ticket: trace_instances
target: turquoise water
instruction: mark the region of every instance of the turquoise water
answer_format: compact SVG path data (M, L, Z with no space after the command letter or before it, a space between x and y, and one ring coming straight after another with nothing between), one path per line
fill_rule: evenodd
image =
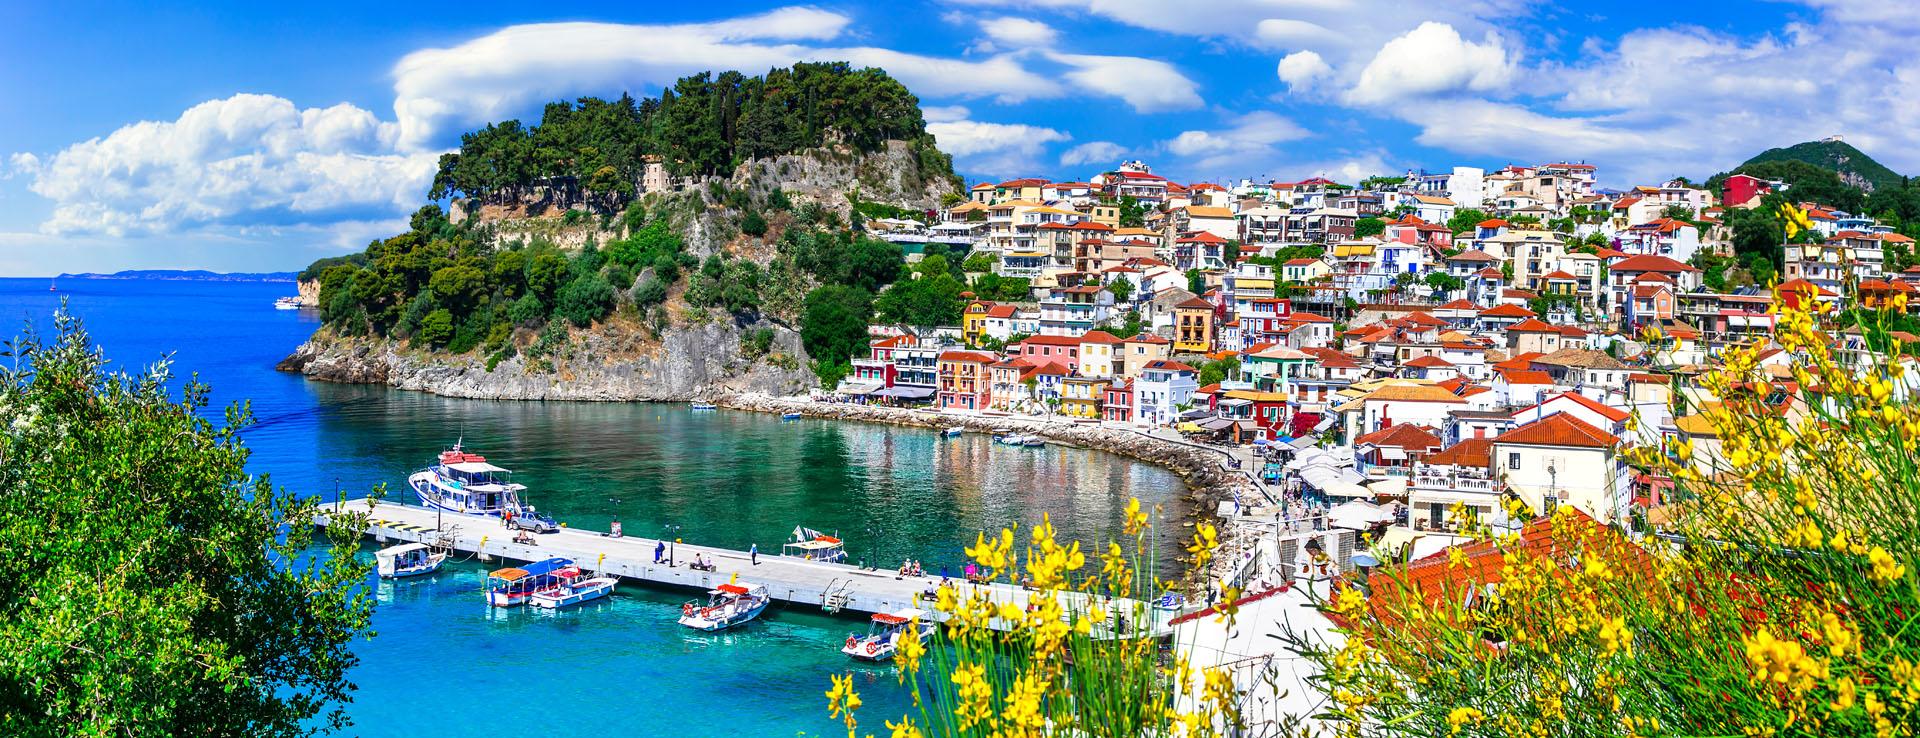
M112 360L131 369L172 351L177 373L195 372L213 387L214 404L250 400L258 423L244 435L254 453L249 467L288 487L330 497L337 487L354 496L384 481L398 497L406 476L456 439L516 473L533 503L573 526L599 529L616 516L631 534L655 536L671 531L690 542L774 550L796 524L841 533L854 557L890 567L909 556L933 572L958 568L977 530L1035 523L1048 512L1063 536L1097 542L1117 533L1120 510L1130 496L1174 505L1184 489L1172 473L1107 454L1068 448L1019 449L997 446L979 435L943 440L932 431L732 412L690 413L681 405L471 401L369 387L315 383L271 369L316 327L312 313L271 310L271 301L292 285L70 280L49 294L45 280L0 279L0 321L31 321L45 330L58 299L64 295ZM864 624L799 608L777 609L738 633L699 636L676 625L677 607L689 594L627 586L609 602L558 614L485 608L478 592L486 566L467 561L424 580L378 584L377 636L359 646L352 735L403 736L514 734L684 736L834 734L822 697L829 672L852 670L859 676L870 726L907 708L889 667L859 667L836 650L848 632Z

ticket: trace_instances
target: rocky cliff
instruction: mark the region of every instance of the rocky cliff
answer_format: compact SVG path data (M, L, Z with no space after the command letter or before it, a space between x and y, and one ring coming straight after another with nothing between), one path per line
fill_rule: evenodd
M277 367L321 381L382 384L451 397L512 400L684 401L721 393L746 392L792 393L814 385L796 334L772 324L741 325L727 319L700 324L671 326L654 338L643 328L616 322L573 333L568 343L549 354L526 350L489 368L485 357L415 350L390 340L337 336L324 327ZM747 329L773 327L775 339L767 356L747 357L742 338Z
M316 278L308 280L298 280L297 285L297 303L304 307L317 307L319 303L320 284Z

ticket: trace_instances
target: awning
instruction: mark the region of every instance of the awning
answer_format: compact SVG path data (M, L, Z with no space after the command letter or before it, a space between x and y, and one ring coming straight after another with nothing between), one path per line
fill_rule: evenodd
M1228 418L1214 417L1198 421L1197 425L1205 430L1212 431L1222 430L1236 425L1236 421Z
M879 382L855 382L843 381L836 389L837 393L849 395L860 396L871 394L883 388L883 384Z
M1253 404L1252 400L1233 398L1220 400L1220 405L1230 407L1236 407L1245 406Z
M895 386L873 391L872 396L889 397L904 399L927 399L933 397L937 392L932 388L901 386Z
M1391 478L1375 481L1368 485L1377 496L1404 497L1407 493L1408 482L1406 478Z

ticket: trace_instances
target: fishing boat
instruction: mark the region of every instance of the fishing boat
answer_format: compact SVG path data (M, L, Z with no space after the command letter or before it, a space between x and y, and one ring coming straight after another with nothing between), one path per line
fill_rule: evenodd
M830 536L808 528L797 526L793 531L792 540L784 544L782 551L783 556L830 563L839 563L844 561L847 557L843 541L835 536Z
M717 406L712 403L702 403L696 402L691 405L691 410L697 412L713 411L717 410Z
M408 543L381 549L375 553L377 574L382 578L393 579L424 575L436 571L448 558L448 552L434 550L424 544Z
M850 633L841 651L854 658L865 661L882 661L892 658L902 637L912 628L916 628L920 638L924 639L931 636L937 625L928 618L925 610L908 608L889 613L877 613L871 616L869 631L865 636Z
M497 607L509 607L524 604L535 594L556 588L582 577L582 573L568 558L551 558L521 566L499 569L487 575L486 594L488 604Z
M566 582L555 587L532 594L528 603L535 607L553 609L576 605L610 596L617 585L617 577L602 574Z
M942 431L942 436L948 438L960 437L964 432L964 428L960 427L951 427Z
M488 463L484 456L463 451L462 444L458 440L452 449L441 453L436 464L411 475L407 481L423 505L458 514L496 516L509 511L516 515L534 514L532 506L524 506L520 497L526 486L510 482L511 471Z
M704 607L694 601L689 601L683 605L680 624L698 630L710 632L732 628L753 620L765 609L769 601L768 589L763 585L728 583L719 585L709 592L709 600Z
M298 297L290 296L284 296L276 299L274 303L275 310L297 310L300 306Z
M782 414L781 418L785 421L797 420L803 417L802 413L796 412L788 412Z

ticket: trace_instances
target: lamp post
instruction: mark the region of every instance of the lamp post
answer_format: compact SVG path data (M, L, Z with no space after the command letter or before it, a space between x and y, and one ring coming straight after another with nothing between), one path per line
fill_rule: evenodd
M623 537L623 531L615 513L610 515L610 525L609 536L617 538ZM616 514L618 509L622 501L617 498L608 498L608 503L614 508Z
M668 565L670 569L674 566L674 546L677 542L678 534L682 526L670 523L663 526L667 533L668 547Z

